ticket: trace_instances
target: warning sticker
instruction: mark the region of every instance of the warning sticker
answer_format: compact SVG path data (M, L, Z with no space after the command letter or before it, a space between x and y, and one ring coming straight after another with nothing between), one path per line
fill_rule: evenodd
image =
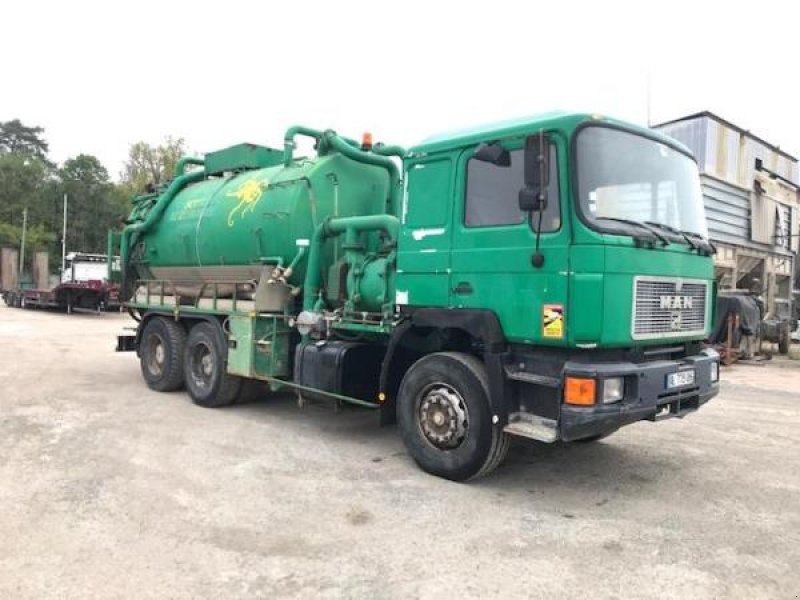
M543 337L548 338L563 338L564 332L564 324L563 305L559 304L545 304L543 307L542 319L543 327Z

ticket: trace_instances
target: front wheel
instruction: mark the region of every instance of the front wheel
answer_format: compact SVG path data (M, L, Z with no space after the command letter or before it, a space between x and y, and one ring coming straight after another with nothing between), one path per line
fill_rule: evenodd
M231 404L236 401L242 386L242 378L227 373L227 346L221 326L215 323L203 322L192 326L187 341L183 361L184 376L187 390L195 404L209 408L214 408Z
M508 448L508 436L494 423L490 407L487 375L483 363L473 356L455 352L442 352L425 356L412 365L403 378L398 395L398 421L407 450L418 465L427 472L450 480L461 481L482 476L493 470L503 460Z

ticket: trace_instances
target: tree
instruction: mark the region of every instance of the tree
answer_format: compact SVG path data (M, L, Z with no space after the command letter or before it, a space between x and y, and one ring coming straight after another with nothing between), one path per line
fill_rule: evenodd
M24 125L18 118L10 121L0 122L0 153L12 153L32 156L46 162L46 156L49 148L47 143L41 136L45 129L37 126L31 127Z
M173 138L168 136L161 145L154 146L142 141L131 144L128 159L125 164L121 177L123 183L131 193L138 193L143 191L148 184L158 185L174 177L176 164L180 157L185 154L185 140L181 138Z
M25 236L26 246L26 254L41 251L50 250L52 245L56 240L56 236L40 224L27 227ZM0 223L0 246L5 246L20 247L22 236L22 228L4 223Z
M45 163L40 159L27 155L14 152L0 153L0 221L15 226L21 226L23 210L26 206L29 210L29 216L36 220L43 215L43 193L48 175Z
M104 252L106 247L107 233L110 228L117 228L128 212L129 207L123 192L109 180L108 171L96 157L84 153L65 161L59 172L60 183L56 192L60 197L55 199L56 204L63 209L63 204L57 201L66 193L68 197L68 212L67 245L68 251L73 250L88 252Z

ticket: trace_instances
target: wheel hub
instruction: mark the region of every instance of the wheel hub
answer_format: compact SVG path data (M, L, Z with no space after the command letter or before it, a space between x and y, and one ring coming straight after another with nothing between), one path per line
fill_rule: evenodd
M194 382L200 387L204 387L211 384L213 378L215 367L214 357L209 347L203 343L198 343L191 352L191 372Z
M466 405L460 394L447 384L435 384L428 387L422 394L418 415L420 429L428 442L440 449L455 449L463 443L468 427L468 417Z
M213 372L213 359L209 352L202 357L201 361L201 365L203 373L206 377L210 376Z
M147 361L148 370L155 376L160 376L164 369L166 357L166 352L164 342L158 335L154 335L149 342L149 349Z

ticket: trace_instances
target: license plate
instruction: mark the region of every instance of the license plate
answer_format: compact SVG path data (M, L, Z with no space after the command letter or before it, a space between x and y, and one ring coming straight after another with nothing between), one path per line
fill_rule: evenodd
M679 372L668 374L666 380L666 388L669 389L694 384L695 380L695 372L692 368L692 370L679 371Z

